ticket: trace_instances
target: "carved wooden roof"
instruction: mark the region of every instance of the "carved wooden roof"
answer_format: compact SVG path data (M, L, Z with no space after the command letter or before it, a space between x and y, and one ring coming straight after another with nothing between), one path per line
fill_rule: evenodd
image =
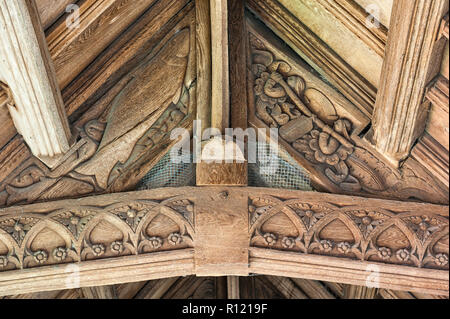
M113 0L59 1L37 0L31 2L0 0L0 11L4 17L0 24L18 39L1 35L0 56L5 56L0 71L0 208L0 242L0 295L13 295L8 282L23 280L21 270L30 268L32 275L22 283L19 298L222 298L234 296L249 298L429 298L448 294L448 213L449 192L448 175L449 148L448 99L448 0L382 0L370 4L362 0L151 0L133 1ZM309 174L316 193L247 188L247 163L197 164L196 188L134 192L139 182L177 142L170 137L175 128L194 130L195 118L224 133L225 128L278 128L280 145ZM141 263L146 265L162 263L173 268L169 279L159 271L129 275L121 282L102 277L79 288L63 289L58 271L45 273L50 265L80 264L87 279L88 272L101 269L110 262L130 272ZM382 267L381 289L363 288L364 278L362 267L374 263ZM42 271L54 285L53 292L39 292L38 284L25 282ZM215 238L210 230L230 227L230 234ZM21 12L28 22L17 24L11 12ZM21 43L29 32L36 46ZM25 53L23 60L12 58L17 52ZM220 269L231 258L228 272ZM131 191L130 198L116 193ZM229 227L226 220L241 221ZM74 202L70 199L96 196ZM399 272L406 280L394 278Z

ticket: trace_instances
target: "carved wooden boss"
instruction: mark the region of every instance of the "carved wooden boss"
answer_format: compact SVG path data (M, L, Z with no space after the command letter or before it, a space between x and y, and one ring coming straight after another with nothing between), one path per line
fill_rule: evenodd
M405 146L410 151L412 143L402 143L399 153L391 152L396 136L386 145L380 141L391 137L390 129L380 129L381 114L402 125L420 120L420 116L406 117L411 107L418 115L426 83L414 84L415 101L406 101L402 112L385 111L390 101L375 105L376 122L367 136L362 134L371 122L372 113L367 111L362 87L347 75L324 82L312 68L290 51L244 8L245 2L232 0L192 1L160 0L131 28L116 41L108 54L97 59L86 70L86 85L77 84L76 80L66 88L73 98L66 103L65 110L80 110L69 135L66 117L51 65L31 1L0 1L0 12L2 69L0 102L8 105L17 126L33 156L18 138L13 139L15 150L1 157L0 204L9 208L0 209L0 295L112 284L194 274L201 276L268 274L448 295L448 187L434 178L416 161L403 155ZM171 147L170 132L177 127L191 128L195 117L223 131L227 127L279 128L280 143L310 173L314 186L325 193L247 188L246 164L198 164L196 187L112 194L50 202L56 199L131 190L146 173ZM269 25L289 36L304 29L274 0L252 0L247 3L249 9ZM301 38L293 35L291 41L325 71L347 72L335 61L325 67L320 43L295 43ZM448 7L445 1L434 0L418 7L433 17L426 32L434 33ZM402 73L427 67L427 61L386 72L385 77L403 77ZM407 45L432 49L436 38L427 36ZM397 5L413 12L422 1L399 0ZM422 52L414 52L410 59L425 59ZM42 57L36 64L29 61L31 55ZM418 25L422 23L411 18L405 24ZM23 18L19 24L12 21L19 14ZM392 103L402 103L402 98L393 98ZM391 54L388 40L387 65ZM395 89L395 94L411 94ZM415 129L406 139L414 139ZM398 162L407 158L399 168Z

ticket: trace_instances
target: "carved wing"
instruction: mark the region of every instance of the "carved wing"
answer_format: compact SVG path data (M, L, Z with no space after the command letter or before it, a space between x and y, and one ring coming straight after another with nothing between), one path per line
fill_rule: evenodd
M184 29L172 38L166 46L159 52L157 56L139 68L131 81L113 101L111 110L108 116L107 126L99 150L103 148L118 138L129 132L138 125L154 115L155 111L162 107L167 107L171 101L177 102L181 93L182 86L188 61L189 47L189 31Z

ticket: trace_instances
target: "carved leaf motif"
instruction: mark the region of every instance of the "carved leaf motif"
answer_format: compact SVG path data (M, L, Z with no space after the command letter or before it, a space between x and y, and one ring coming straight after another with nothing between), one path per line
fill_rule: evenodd
M141 204L136 203L119 208L115 209L111 212L116 215L130 226L133 231L137 231L136 230L140 222L145 216L151 208L145 206Z
M329 210L322 207L314 207L314 208L310 205L301 203L294 204L288 205L300 218L308 232L310 230L311 230L315 224L319 221L325 216L325 212Z
M254 102L250 119L253 125L280 128L280 138L289 145L288 150L301 164L306 162L315 169L318 179L322 180L330 192L340 191L346 194L373 194L379 197L407 200L412 198L434 203L448 204L448 190L444 189L432 176L412 159L407 160L400 169L394 169L384 163L380 157L367 149L367 141L355 135L362 129L357 118L343 118L341 105L324 92L318 85L314 85L318 79L312 80L298 67L298 75L295 75L296 70L289 65L300 65L293 60L285 61L277 61L277 57L281 56L285 59L289 59L289 53L280 51L279 46L263 34L259 34L255 27L249 34L251 53L249 67L251 71L250 78L254 80L253 92ZM301 117L314 118L312 128ZM294 114L291 106L300 114Z
M166 205L179 213L188 221L193 225L193 221L194 205L191 201L187 200L179 200L166 204Z
M95 215L91 212L86 210L87 211L69 212L65 212L57 215L53 219L57 221L63 225L73 234L76 239L79 239L79 237L82 232L86 227L89 222Z
M383 214L375 211L367 211L360 210L356 211L352 211L346 212L355 222L363 234L364 238L368 239L377 226L381 225L389 216Z
M411 216L404 219L413 230L421 242L424 243L432 234L441 229L446 225L435 218L431 218L428 216Z
M40 220L35 218L29 217L25 217L23 218L17 218L7 219L0 222L0 228L7 232L19 245L21 245L26 235L37 222Z

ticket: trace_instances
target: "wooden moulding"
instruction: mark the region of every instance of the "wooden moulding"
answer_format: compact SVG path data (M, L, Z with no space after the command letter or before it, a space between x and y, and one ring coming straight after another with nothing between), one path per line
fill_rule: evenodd
M409 155L413 145L422 134L425 128L429 105L423 103L426 86L438 73L445 42L444 37L436 41L443 16L448 10L448 0L423 1L417 0L400 0L394 2L390 32L388 40L379 91L374 111L372 127L373 133L368 137L377 149L394 167L398 167Z
M211 25L210 4L210 0L196 0L195 6L196 12L196 33L197 71L197 120L200 120L203 128L209 128L211 125L211 106L212 78L211 33Z
M77 2L76 0L35 0L43 27L46 29L52 25L60 16L66 13L66 7Z
M374 284L379 288L448 295L448 206L401 202L286 190L234 187L185 187L106 195L0 209L0 295L4 295L113 284L195 274L199 276L245 276L249 274L271 275L327 281L363 286Z
M449 186L449 154L448 149L446 149L438 142L431 136L426 132L421 138L418 143L413 149L411 154L412 158L416 159L420 163L429 171L436 177L448 188Z
M208 123L210 123L212 128L216 129L223 134L230 126L235 127L246 128L247 121L246 114L246 98L245 45L243 29L244 25L244 3L239 0L210 0L211 24L206 23L202 27L211 26L211 62L203 57L204 66L214 65L211 78L211 105L204 105L209 99L200 101L197 118L202 119L202 127L199 133L203 135L203 130L209 128ZM215 163L209 163L203 160L196 165L196 186L222 185L233 186L247 186L247 162L239 163L235 161L228 163L220 163L220 159ZM198 74L201 85L205 88L209 77L208 69L203 70L203 66L199 71L204 71ZM222 147L212 138L210 141L204 141L202 149ZM199 33L200 43L206 48L205 39L208 35L205 30L203 34ZM204 2L198 10L207 10ZM233 114L230 113L230 99L233 104ZM200 93L200 97L206 97L206 93ZM222 152L227 150L224 148L216 151ZM200 25L196 28L202 30Z
M376 28L367 28L367 21L368 13L356 3L352 1L342 0L319 0L323 7L331 13L344 25L379 55L383 57L386 44L388 31L385 26L381 25Z
M436 82L434 82L428 90L426 96L427 100L432 103L426 130L427 132L448 151L449 147L449 80L442 76L439 76Z
M0 274L0 295L6 295L38 292L43 291L59 290L83 287L93 287L97 286L121 284L130 282L152 280L158 279L192 275L194 273L193 252L192 248L179 251L154 253L144 256L132 256L111 260L106 259L102 260L85 262L80 264L58 265L50 267L45 267L37 271L33 271L25 273L22 271L15 271L5 274Z
M228 27L228 0L210 0L211 24L211 46L212 64L213 66L212 71L211 126L224 132L225 128L228 128L230 123L229 119L230 115L229 84L229 50Z
M287 252L280 252L269 250L264 250L257 248L250 248L250 272L254 273L278 276L303 278L313 280L320 280L343 283L353 285L365 286L368 281L372 282L369 276L372 273L367 269L375 269L379 270L379 277L378 287L390 287L389 289L409 291L420 291L431 294L439 294L448 295L448 272L417 269L406 272L400 269L402 267L360 262L351 264L334 258L315 256L304 256Z
M64 106L56 79L52 62L47 46L35 3L28 0L8 1L2 0L0 4L0 28L2 32L0 54L3 58L0 63L0 77L4 82L3 88L8 87L7 91L9 98L7 105L17 130L23 137L35 156L45 159L63 154L69 149L71 141L71 134Z
M447 12L447 14L442 20L440 29L439 33L439 37L445 37L448 41L449 39L449 15Z
M64 88L86 67L115 39L134 21L153 4L155 4L156 0L144 0L140 1L122 0L88 0L80 2L78 14L78 21L73 21L73 27L69 27L65 17L56 23L56 25L48 31L47 41L51 55L55 65L56 73L60 87ZM80 59L79 52L84 52Z

